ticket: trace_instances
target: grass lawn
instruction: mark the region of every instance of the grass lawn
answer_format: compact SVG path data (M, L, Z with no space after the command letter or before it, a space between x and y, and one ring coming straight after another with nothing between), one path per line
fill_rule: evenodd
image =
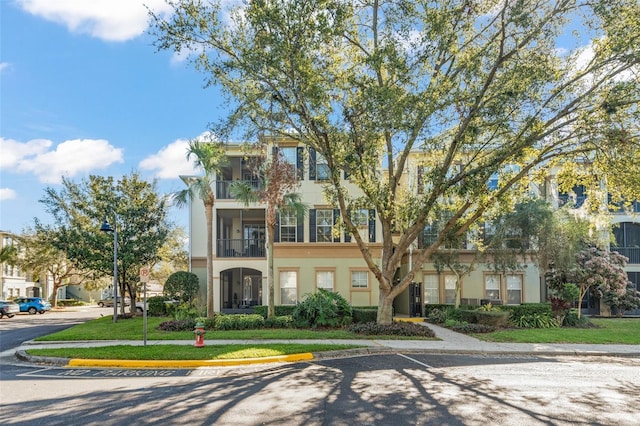
M592 318L591 322L598 328L561 328L539 329L523 329L503 330L485 334L474 334L473 336L484 341L526 343L574 343L597 344L625 344L636 345L640 344L640 319L634 318Z
M206 331L205 340L259 340L276 339L280 340L303 339L313 340L324 339L371 339L434 340L429 338L404 336L370 336L354 333L341 329L256 329L248 330ZM143 317L137 317L125 319L120 319L114 324L111 316L92 320L52 334L36 338L37 341L67 341L90 340L143 340ZM157 330L159 323L169 320L167 317L148 317L147 324L147 340L194 340L194 331L173 332Z
M202 348L196 348L190 345L156 345L140 346L122 345L102 347L86 348L31 349L26 351L31 355L67 358L98 359L156 360L205 360L259 358L274 356L313 352L350 349L359 346L334 344L330 345L320 344L268 344L264 345L256 344L247 345L237 344L227 345L209 345Z

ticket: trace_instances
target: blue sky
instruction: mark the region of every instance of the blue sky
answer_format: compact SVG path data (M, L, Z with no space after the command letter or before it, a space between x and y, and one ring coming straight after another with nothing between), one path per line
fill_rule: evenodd
M161 13L165 7L163 0L0 0L0 230L19 233L37 217L47 223L50 218L39 201L46 186L59 188L60 176L65 175L77 181L91 174L119 176L138 170L145 179L158 179L159 192L171 192L184 188L177 175L193 172L186 160L186 142L206 132L208 123L216 120L223 108L221 99L214 89L203 89L203 75L198 73L187 63L167 52L157 52L152 45L153 39L146 33L148 20L144 4ZM172 217L180 226L187 226L186 210L172 209Z

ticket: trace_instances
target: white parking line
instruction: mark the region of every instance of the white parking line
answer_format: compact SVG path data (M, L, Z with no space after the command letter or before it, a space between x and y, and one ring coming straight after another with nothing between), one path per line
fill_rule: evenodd
M402 357L413 362L418 364L426 368L433 368L433 367L427 364L421 362L417 360L403 354L399 354L399 352L397 355Z

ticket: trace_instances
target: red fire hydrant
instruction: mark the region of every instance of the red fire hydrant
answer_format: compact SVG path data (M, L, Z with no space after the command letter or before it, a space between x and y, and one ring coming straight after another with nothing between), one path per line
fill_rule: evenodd
M203 323L199 321L199 322L196 323L194 332L195 336L195 342L194 346L197 347L204 347L204 338L205 332Z

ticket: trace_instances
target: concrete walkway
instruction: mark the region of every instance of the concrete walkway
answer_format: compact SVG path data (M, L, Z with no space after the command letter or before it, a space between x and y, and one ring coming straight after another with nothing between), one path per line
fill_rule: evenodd
M486 342L436 325L424 323L419 324L432 328L439 340L267 340L205 340L205 345L287 343L346 344L364 346L364 348L342 351L335 351L245 360L205 361L160 361L151 363L147 361L135 361L101 360L96 363L91 360L75 360L29 356L25 351L29 349L73 347L91 347L121 345L143 346L143 341L85 341L63 342L26 342L14 351L19 359L29 362L72 366L143 367L188 368L202 366L237 365L255 363L278 362L289 362L314 359L321 359L369 354L395 352L468 354L489 355L548 355L555 356L564 355L640 357L640 345L559 344L523 343L502 343ZM147 341L147 345L194 345L192 340L176 340L174 341Z

